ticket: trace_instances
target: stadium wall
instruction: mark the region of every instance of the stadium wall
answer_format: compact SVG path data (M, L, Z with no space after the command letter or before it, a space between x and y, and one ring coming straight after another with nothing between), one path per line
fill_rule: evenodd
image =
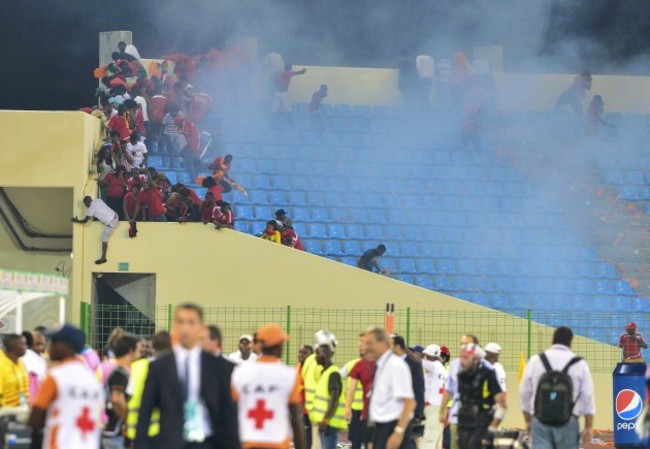
M309 102L312 95L322 83L330 88L326 102L333 103L380 105L391 105L403 103L402 95L398 87L398 71L393 69L306 66L307 74L293 78L289 92L293 102ZM497 88L497 107L504 111L551 111L558 95L572 82L574 75L543 74L504 72L495 72L494 76ZM592 95L602 94L608 112L633 113L650 113L650 77L632 76L606 76L594 75L591 90L587 93L585 108ZM435 102L435 88L431 98ZM295 69L303 67L296 64Z

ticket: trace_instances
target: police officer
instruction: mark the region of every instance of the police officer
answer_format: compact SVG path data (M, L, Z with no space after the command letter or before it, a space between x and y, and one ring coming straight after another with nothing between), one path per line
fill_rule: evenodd
M506 400L497 380L494 370L481 363L481 359L486 355L483 349L475 343L469 343L462 349L460 359L461 369L458 375L458 389L460 401L460 407L458 413L458 439L459 447L463 449L480 449L484 447L491 447L491 440L499 425L506 415Z

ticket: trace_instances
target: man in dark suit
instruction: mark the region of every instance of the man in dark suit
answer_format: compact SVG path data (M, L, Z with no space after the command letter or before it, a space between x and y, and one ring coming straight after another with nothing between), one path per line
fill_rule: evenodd
M421 424L425 418L424 414L425 400L425 392L424 375L422 365L415 357L407 347L403 337L395 335L391 337L392 347L393 352L398 356L404 359L408 366L411 373L413 388L416 404L413 421L411 422L412 430L411 434L414 438L421 436L422 429ZM416 448L415 439L412 442L411 447L414 449Z
M144 389L140 408L134 449L240 449L236 406L231 396L230 387L232 364L225 360L203 351L201 347L201 338L204 327L201 307L191 304L177 306L174 317L173 329L179 341L172 351L151 363ZM154 438L147 435L153 409L160 410L160 434Z

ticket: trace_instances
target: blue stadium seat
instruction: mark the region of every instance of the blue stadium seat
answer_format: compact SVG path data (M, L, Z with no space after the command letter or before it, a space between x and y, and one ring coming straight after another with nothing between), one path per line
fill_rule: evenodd
M452 259L441 258L443 259L439 259L437 264L438 266L438 270L436 270L440 273L447 274L455 274L458 272L456 266L455 261Z
M496 295L492 295L490 302L491 306L496 309L501 310L507 310L510 306L510 301L508 295L498 294Z
M477 274L475 261L471 259L459 259L458 262L458 272L462 274L471 276Z
M476 289L483 292L493 292L495 289L492 279L493 278L485 277L477 277L474 284Z
M505 277L500 277L496 279L495 284L495 289L498 291L506 293L511 293L515 291L515 286L511 278Z
M610 264L605 263L601 263L599 264L598 265L598 273L597 277L608 279L614 279L618 278L618 275L614 266Z
M163 171L162 173L168 178L172 185L177 183L177 172L173 171Z
M497 265L498 269L498 274L502 276L515 276L518 274L517 269L517 264L515 261L502 259L498 261Z
M349 222L356 223L362 223L366 221L366 210L359 208L348 208L346 209L347 213Z
M633 309L633 305L632 300L629 296L618 296L614 298L613 305L613 309L620 312L628 312Z
M437 276L435 279L434 290L445 292L449 292L453 289L452 284L449 278L447 277L441 276Z
M416 265L414 260L409 258L402 258L398 259L398 271L401 273L417 273Z
M256 169L259 174L275 174L276 172L274 160L270 159L256 159Z
M252 234L256 236L260 236L265 232L265 228L266 228L265 222L261 221L257 221L252 223Z
M235 207L235 214L237 218L237 220L249 220L254 218L253 206L242 205L238 205L236 206Z
M307 252L318 255L324 255L324 254L320 240L308 240L305 244Z
M296 235L301 236L306 235L307 231L307 225L303 223L299 222L294 222L293 225L294 231L298 234Z
M338 208L330 208L329 211L329 215L332 222L337 223L343 223L351 221L348 216L348 212L346 209Z
M305 193L301 192L292 191L287 194L287 203L288 203L293 206L303 206L308 203L305 199ZM273 195L274 191L270 194Z
M268 221L269 220L274 219L274 216L271 210L268 206L256 206L255 209L255 219Z
M365 233L362 226L357 224L348 224L347 227L347 232L348 238L354 239L358 239L362 240L365 239Z
M594 283L590 280L589 280L582 279L577 281L575 287L575 291L580 294L584 294L588 295L596 293L595 287Z
M341 242L334 240L328 240L325 244L325 253L329 256L341 256L345 253L341 250Z
M234 229L237 231L245 233L250 233L250 223L251 222L238 220L239 221L235 221Z
M310 190L310 179L306 177L298 176L291 176L289 182L292 190L296 191L300 191L304 192Z
M357 265L357 259L354 257L342 257L340 261L345 264L351 266L356 267Z
M469 299L472 303L486 307L489 307L490 303L490 299L487 295L479 293L474 293L469 296Z
M152 155L147 157L147 166L155 168L159 170L164 167L163 166L163 158L160 156Z
M605 172L605 182L609 184L624 184L624 180L623 173L619 170L609 170Z
M403 255L413 257L418 257L420 256L420 252L418 247L416 243L412 242L401 242L399 248L400 254Z
M498 269L496 261L488 259L482 259L477 262L477 270L480 275L487 276L496 276L498 273Z
M407 283L412 284L414 283L414 279L412 275L404 274L398 274L397 277L397 279L401 281Z
M422 288L429 289L433 289L433 284L431 276L427 275L418 275L420 276L416 276L416 285Z
M330 238L341 239L345 239L346 237L345 226L340 224L331 224L328 226L329 236Z
M639 171L633 170L631 171L627 171L625 174L625 180L627 184L641 185L645 184L645 181L643 173Z
M308 226L307 231L308 229L307 236L314 238L324 239L328 237L325 225L321 223L313 223Z
M449 258L453 258L455 259L460 257L459 245L451 243L444 243L439 246L439 249L441 257Z
M383 231L381 226L377 225L367 225L365 231L365 237L369 239L376 240L383 240Z
M329 222L329 217L328 210L324 208L312 208L311 210L312 218L315 221Z
M439 257L439 253L438 248L436 244L431 242L428 242L421 245L421 252L422 256L431 257L435 258Z
M291 188L289 178L283 175L277 175L271 177L271 184L273 189L280 191L291 191Z
M472 278L468 276L459 276L455 278L455 289L459 291L463 291L470 292L475 290L474 287Z
M307 200L307 203L311 206L316 206L321 207L326 204L325 203L325 195L321 192L315 191L311 191L313 192L308 192L306 196Z
M631 201L636 201L641 199L642 195L641 188L634 186L630 185L620 186L619 193L619 197L624 200Z
M266 192L261 190L255 190L251 192L250 191L250 196L249 198L252 204L266 205L267 203L267 199Z
M401 239L401 231L399 226L397 225L387 225L389 226L384 226L384 238L388 240L396 241L400 241Z
M616 283L615 290L616 294L620 295L631 296L635 296L635 293L632 288L629 282L625 281L619 281L617 282ZM607 281L600 281L603 282L609 282Z
M384 209L366 209L366 213L367 221L370 223L378 224L382 224L386 223L386 219L384 213ZM355 210L361 210L360 208Z
M621 293L618 288L618 282L616 285L616 289L612 282L608 280L598 280L596 283L595 290L597 294L604 295L608 295L616 293Z
M250 187L256 189L261 189L270 190L271 188L270 180L269 176L265 175L255 175L253 179L253 183Z
M360 242L355 240L345 240L343 243L343 252L348 255L360 257L362 253Z
M295 221L304 222L311 222L312 220L310 214L310 210L307 208L303 208L296 207L292 208L291 214L290 214Z
M285 193L282 191L270 191L268 195L269 201L275 207L280 207L284 206L287 202L286 200Z
M418 272L432 274L436 272L435 264L434 263L433 259L429 258L421 258L417 260Z

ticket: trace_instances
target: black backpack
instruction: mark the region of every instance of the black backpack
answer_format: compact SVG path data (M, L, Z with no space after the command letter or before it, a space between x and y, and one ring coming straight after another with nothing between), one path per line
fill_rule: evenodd
M546 370L539 381L536 393L534 406L535 416L540 422L552 426L560 426L564 425L570 421L575 403L573 400L573 383L571 378L568 373L569 368L576 363L583 359L579 357L575 357L571 359L562 371L556 371L552 369L545 354L542 352L539 356Z

